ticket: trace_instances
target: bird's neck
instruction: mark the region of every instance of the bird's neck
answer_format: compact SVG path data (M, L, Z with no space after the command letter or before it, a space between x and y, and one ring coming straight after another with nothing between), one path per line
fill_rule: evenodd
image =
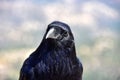
M57 46L59 45L57 44L52 40L43 40L39 47L37 48L36 53L39 55L46 54L47 52L56 51L60 51L60 52L64 51L69 54L66 55L69 55L73 57L77 56L76 55L75 48L75 46L69 47L65 47L61 45Z

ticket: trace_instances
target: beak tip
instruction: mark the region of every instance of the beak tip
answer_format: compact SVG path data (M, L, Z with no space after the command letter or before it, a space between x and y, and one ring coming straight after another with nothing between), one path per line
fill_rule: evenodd
M54 35L55 29L54 28L50 29L47 33L46 38L45 36L46 40L48 38L54 38L55 36Z

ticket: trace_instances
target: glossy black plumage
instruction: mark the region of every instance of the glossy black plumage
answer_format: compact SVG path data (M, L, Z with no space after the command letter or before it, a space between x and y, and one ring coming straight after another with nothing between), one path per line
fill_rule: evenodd
M25 60L20 72L20 75L19 80L82 80L82 76L83 68L81 62L77 59L76 54L74 40L74 38L71 31L69 26L67 24L57 21L55 21L48 25L48 27L41 43L39 47ZM49 32L52 31L53 31L53 33Z

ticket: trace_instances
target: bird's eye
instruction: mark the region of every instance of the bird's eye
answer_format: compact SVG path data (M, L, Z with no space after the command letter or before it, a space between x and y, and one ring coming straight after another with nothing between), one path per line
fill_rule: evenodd
M63 36L67 37L68 36L68 32L66 30L63 34Z

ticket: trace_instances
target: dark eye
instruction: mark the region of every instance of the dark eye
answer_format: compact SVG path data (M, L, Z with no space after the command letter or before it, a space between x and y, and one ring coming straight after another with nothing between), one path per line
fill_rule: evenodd
M63 34L63 36L67 37L68 36L68 32L66 30Z

